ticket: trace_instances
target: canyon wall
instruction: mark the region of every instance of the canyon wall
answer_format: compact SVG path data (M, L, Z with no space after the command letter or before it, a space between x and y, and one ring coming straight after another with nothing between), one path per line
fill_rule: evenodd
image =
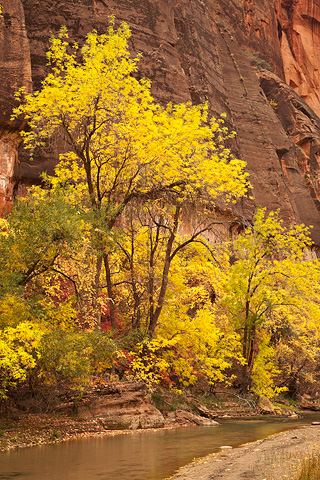
M282 56L285 79L286 83L296 91L310 106L319 117L320 113L320 57L319 53L320 41L320 2L316 0L283 0L282 6L279 16L279 22L280 28L279 33Z
M11 205L13 190L18 168L18 148L21 142L19 131L23 126L18 122L12 122L10 119L12 112L12 108L17 104L14 94L18 89L24 86L27 91L32 91L32 82L29 43L25 26L24 10L20 0L11 0L4 3L2 11L0 15L0 212Z
M314 226L312 235L316 243L320 245L320 216L319 161L320 135L319 57L317 53L320 46L320 0L170 0L2 0L3 11L0 17L0 82L0 135L0 207L11 200L13 186L37 182L42 170L52 171L56 158L54 151L43 153L31 163L21 150L19 154L19 175L17 175L17 149L21 125L10 123L10 112L14 101L12 92L21 86L38 88L47 72L45 53L48 49L50 36L57 33L62 24L68 27L71 39L81 43L88 32L94 28L100 33L106 32L109 15L114 14L118 21L126 20L133 30L129 48L143 53L139 75L151 78L153 95L161 103L191 101L195 103L209 101L212 114L227 113L227 124L238 133L232 147L234 153L246 161L253 189L254 201L246 199L235 206L233 214L247 219L251 218L255 204L266 206L270 210L279 209L286 222L302 222Z

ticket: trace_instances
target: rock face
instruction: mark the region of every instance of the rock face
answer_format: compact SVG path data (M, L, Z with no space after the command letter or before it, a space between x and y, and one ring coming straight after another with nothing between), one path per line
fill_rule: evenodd
M255 203L245 200L235 207L233 214L250 219L254 210L254 203L265 206L270 210L279 209L286 222L301 222L314 225L313 236L315 242L320 244L320 225L318 176L319 120L314 112L320 113L319 86L319 57L317 53L320 45L319 0L172 0L14 0L2 0L3 12L0 21L6 22L6 30L2 30L2 42L7 41L20 66L4 58L0 64L0 75L13 79L6 83L0 97L1 110L5 114L0 118L3 126L8 120L12 92L16 87L30 83L30 67L34 86L38 88L47 71L45 53L48 49L50 36L58 32L61 25L68 26L71 39L82 42L88 32L94 28L100 33L105 32L110 14L129 23L132 30L131 49L143 53L139 75L151 78L153 95L160 103L190 101L197 102L209 101L212 114L227 113L228 124L238 135L232 146L233 152L247 162ZM31 165L21 153L20 177L24 183L35 182L41 170L52 170L56 159L55 154L48 154ZM12 181L12 169L8 168L3 171L2 193ZM9 42L19 27L20 45ZM9 164L15 162L12 150ZM18 14L13 15L13 7Z
M320 0L284 0L281 3L281 9L279 17L281 28L279 31L285 78L287 84L293 88L314 110L320 116L320 58L319 54L320 36Z
M31 75L31 69L29 43L25 27L24 11L20 0L9 0L3 3L3 10L0 16L0 210L4 210L6 206L10 206L13 193L13 185L18 163L18 159L17 150L21 142L18 131L21 127L19 123L10 121L12 109L16 104L14 93L20 88L24 86L27 92L32 90Z
M264 71L260 73L260 82L265 94L270 102L274 102L276 112L284 131L291 140L288 144L288 150L282 152L281 162L285 179L292 196L291 203L295 208L297 217L303 218L303 223L314 225L314 234L319 238L319 227L317 220L320 210L320 159L319 155L320 149L320 120L311 108L287 84L272 73ZM312 209L309 201L310 195L314 202ZM306 184L308 188L308 193L305 189Z
M80 417L86 419L99 419L99 422L107 429L114 429L118 430L123 429L153 428L164 427L164 418L160 411L155 408L146 394L146 389L144 383L134 382L129 382L124 384L107 385L103 388L92 393L87 399L85 396L81 403L77 408L77 412Z
M18 130L4 127L0 127L0 211L5 211L7 207L10 209L11 201L12 203L14 184L17 176L18 156L18 148L21 142Z

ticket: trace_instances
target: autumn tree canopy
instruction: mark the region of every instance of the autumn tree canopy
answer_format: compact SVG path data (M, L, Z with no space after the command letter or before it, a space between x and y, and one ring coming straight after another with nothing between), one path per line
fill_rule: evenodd
M229 149L223 146L223 141L228 135L222 119L208 118L208 105L194 106L190 103L185 104L161 106L155 102L150 93L150 82L145 79L139 80L135 78L139 56L132 59L128 46L131 31L126 23L122 23L117 31L112 19L107 33L99 36L96 32L89 33L85 44L79 53L78 46L69 44L67 30L62 28L58 37L52 39L48 57L52 72L44 79L41 91L25 96L22 105L15 110L15 116L22 114L28 120L29 130L23 133L25 146L32 151L36 146L43 145L53 136L60 137L67 146L66 151L60 158L55 174L50 180L51 189L66 183L74 185L74 193L93 214L91 218L92 234L97 251L96 275L93 287L97 296L100 289L100 272L104 263L107 293L110 300L111 325L115 328L114 291L112 281L110 233L128 207L133 204L140 206L161 201L161 213L155 216L163 221L161 234L171 232L167 237L161 287L150 316L148 328L152 337L163 305L172 255L184 205L202 202L204 207L210 205L220 196L226 202L236 200L247 191L247 175L244 171L244 162L233 157ZM146 213L155 228L154 218ZM97 314L96 325L101 322ZM192 233L196 237L201 231Z

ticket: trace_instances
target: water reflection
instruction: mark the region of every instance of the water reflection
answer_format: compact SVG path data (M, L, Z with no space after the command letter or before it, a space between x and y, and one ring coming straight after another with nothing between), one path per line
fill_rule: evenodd
M225 421L218 427L190 427L171 430L136 432L130 435L122 435L110 437L76 440L60 444L21 449L0 454L0 480L9 480L13 479L26 480L147 480L161 480L173 474L179 467L188 463L196 458L218 450L221 445L237 446L291 428L319 419L319 415L313 415L303 419L291 420L263 421L259 420L249 421Z

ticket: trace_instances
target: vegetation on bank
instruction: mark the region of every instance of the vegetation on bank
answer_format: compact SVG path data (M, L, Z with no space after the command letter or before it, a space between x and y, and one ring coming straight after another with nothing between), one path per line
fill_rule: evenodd
M297 474L294 480L318 480L320 477L320 455L315 453L313 453L306 457L302 460L301 465Z
M84 46L70 45L65 27L52 40L48 56L51 72L44 81L41 90L31 95L18 94L22 104L14 112L15 116L23 115L28 121L28 129L22 133L25 145L32 153L57 142L63 148L54 175L43 174L43 186L31 188L25 197L16 200L11 213L1 223L0 246L0 394L3 400L14 397L20 385L34 398L42 394L46 404L59 393L73 390L80 392L91 382L100 378L141 379L151 388L157 383L176 392L189 387L204 391L228 384L269 397L287 389L292 395L302 389L311 391L316 379L319 353L319 263L312 253L308 229L302 225L285 226L277 213L258 208L253 223L232 225L215 211L215 205L226 205L248 195L249 186L244 162L234 158L225 142L235 135L225 128L223 118L208 118L208 105L195 106L188 104L160 106L151 97L149 80L138 78L138 58L131 58L128 47L130 28L123 22L116 31L113 18L107 34L90 33ZM239 235L227 235L235 226Z

